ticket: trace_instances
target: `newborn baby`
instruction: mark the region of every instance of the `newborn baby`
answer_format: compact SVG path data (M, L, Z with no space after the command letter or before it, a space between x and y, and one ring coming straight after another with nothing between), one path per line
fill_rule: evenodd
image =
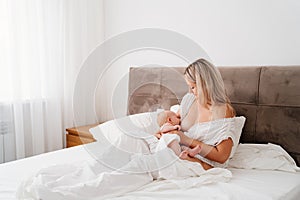
M174 112L166 110L167 111L163 111L159 113L158 112L157 121L160 128L160 133L165 133L170 132L176 130L180 130L180 118Z
M156 134L156 137L160 139L156 149L157 151L162 149L162 148L166 146L170 148L174 151L176 155L183 159L187 158L188 156L193 157L197 154L200 153L201 149L199 145L198 145L192 149L184 146L181 147L179 144L180 140L179 136L173 131L180 130L180 117L175 113L171 111L167 110L159 113L158 112L157 118L157 122L160 127L160 132Z

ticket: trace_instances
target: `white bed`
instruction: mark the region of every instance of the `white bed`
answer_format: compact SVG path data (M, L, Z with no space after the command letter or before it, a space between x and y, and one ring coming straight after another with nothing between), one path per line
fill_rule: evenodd
M246 68L242 67L238 70L234 68L223 68L221 72L232 99L238 115L242 115L248 118L241 138L241 142L254 143L266 143L271 142L282 145L289 153L283 150L280 146L271 144L240 144L237 148L233 158L229 162L228 168L230 176L220 181L211 181L203 176L175 179L159 180L151 181L140 187L109 199L226 199L300 199L300 174L299 169L290 155L299 160L299 105L295 104L299 96L298 79L300 72L300 67L287 68L273 67L252 67ZM36 177L37 172L43 169L51 169L51 166L68 166L70 172L83 163L95 163L95 158L99 159L103 152L111 153L103 142L103 136L111 143L131 154L145 151L145 144L140 141L126 137L121 137L118 130L108 122L101 125L102 133L93 130L93 135L97 142L44 154L3 164L0 165L0 200L17 199L16 193L21 183L31 177ZM132 114L150 111L149 108L154 108L158 104L168 103L164 107L176 104L182 95L186 93L186 87L179 87L173 88L180 79L183 68L132 68L130 72L128 113ZM289 101L285 98L280 102L264 91L274 89L274 94L277 94L277 89L289 76L295 87L284 87L280 91L284 97L291 97ZM141 128L146 132L154 132L147 129L151 118L139 120L133 117L130 122ZM121 162L128 160L128 153L111 158L110 162L116 159ZM278 86L269 88L269 77L276 78ZM110 171L112 169L97 162L101 171ZM178 93L171 95L165 88L173 89ZM282 77L282 70L291 75ZM102 199L101 194L92 199ZM269 97L270 103L262 101ZM114 183L107 186L115 189ZM145 86L145 81L152 83ZM130 123L120 123L125 126ZM161 87L162 82L165 87ZM247 90L247 94L242 93ZM133 127L128 126L129 130ZM124 138L120 140L116 138Z
M223 182L205 185L195 188L181 189L173 183L167 180L159 181L155 181L141 188L134 192L129 193L120 197L116 197L113 199L199 199L200 196L203 199L299 199L300 195L300 173L294 173L281 171L267 170L229 169L233 175L232 179L228 182ZM0 199L7 200L11 200L16 199L15 193L18 186L23 179L29 175L44 167L56 164L65 164L76 163L84 160L91 161L95 158L86 150L98 146L97 142L86 145L74 147L57 151L28 158L7 163L0 165ZM190 178L185 180L188 181L195 178Z

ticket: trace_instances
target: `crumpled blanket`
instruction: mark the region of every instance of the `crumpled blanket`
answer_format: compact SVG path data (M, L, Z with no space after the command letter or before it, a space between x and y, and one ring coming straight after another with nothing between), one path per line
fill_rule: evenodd
M167 180L182 188L196 187L205 184L230 180L232 175L229 170L222 168L216 168L205 171L201 165L197 163L179 159L172 150L166 147L153 154L145 153L144 154L128 151L132 148L125 148L131 144L139 145L141 150L150 146L143 140L149 136L140 137L146 133L135 130L131 130L131 125L127 131L137 137L123 135L117 138L113 144L108 142L104 143L105 137L100 135L97 142L100 149L93 151L95 157L95 161L82 163L74 163L63 165L56 165L47 167L32 175L19 186L17 193L18 199L68 200L105 199L124 194L142 187L145 187L154 180ZM220 127L206 123L210 127L205 128L206 124L202 124L201 128L212 130L214 128L219 129ZM223 128L227 121L221 123ZM144 142L133 142L135 141L142 141ZM190 177L196 177L191 179Z
M105 199L124 194L137 189L150 183L155 179L166 179L174 183L179 187L185 188L194 187L210 183L230 180L231 176L231 172L225 169L217 168L205 171L200 164L178 159L178 158L171 149L166 149L155 154L142 155L137 153L133 155L130 162L120 169L108 171L101 171L101 163L96 161L92 162L78 163L63 165L56 165L45 168L30 177L22 183L18 189L17 195L18 199L24 199L31 200L35 199L52 200L70 200ZM199 177L187 182L181 182L189 177Z

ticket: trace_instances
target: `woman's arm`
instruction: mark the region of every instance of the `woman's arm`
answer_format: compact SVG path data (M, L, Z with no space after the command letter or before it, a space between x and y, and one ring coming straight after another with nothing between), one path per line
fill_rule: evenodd
M201 149L200 155L210 160L215 161L221 163L225 163L229 157L232 149L233 143L232 139L231 138L224 140L219 144L215 146L208 145L200 141L190 138L184 134L180 131L177 132L177 133L180 137L180 141L182 145L188 146L191 148L193 148L197 146L198 145L200 145Z

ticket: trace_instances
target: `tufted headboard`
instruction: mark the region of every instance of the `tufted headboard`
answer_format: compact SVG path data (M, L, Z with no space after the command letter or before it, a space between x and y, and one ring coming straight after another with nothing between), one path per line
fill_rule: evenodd
M272 143L279 144L289 152L296 161L299 167L300 161L300 66L267 66L263 67L218 67L222 75L227 93L238 116L243 115L247 118L240 142L249 143ZM185 93L189 91L183 76L184 67L142 67L140 68L130 68L129 85L128 114L132 114L156 110L158 108L170 109L170 105L179 104Z

